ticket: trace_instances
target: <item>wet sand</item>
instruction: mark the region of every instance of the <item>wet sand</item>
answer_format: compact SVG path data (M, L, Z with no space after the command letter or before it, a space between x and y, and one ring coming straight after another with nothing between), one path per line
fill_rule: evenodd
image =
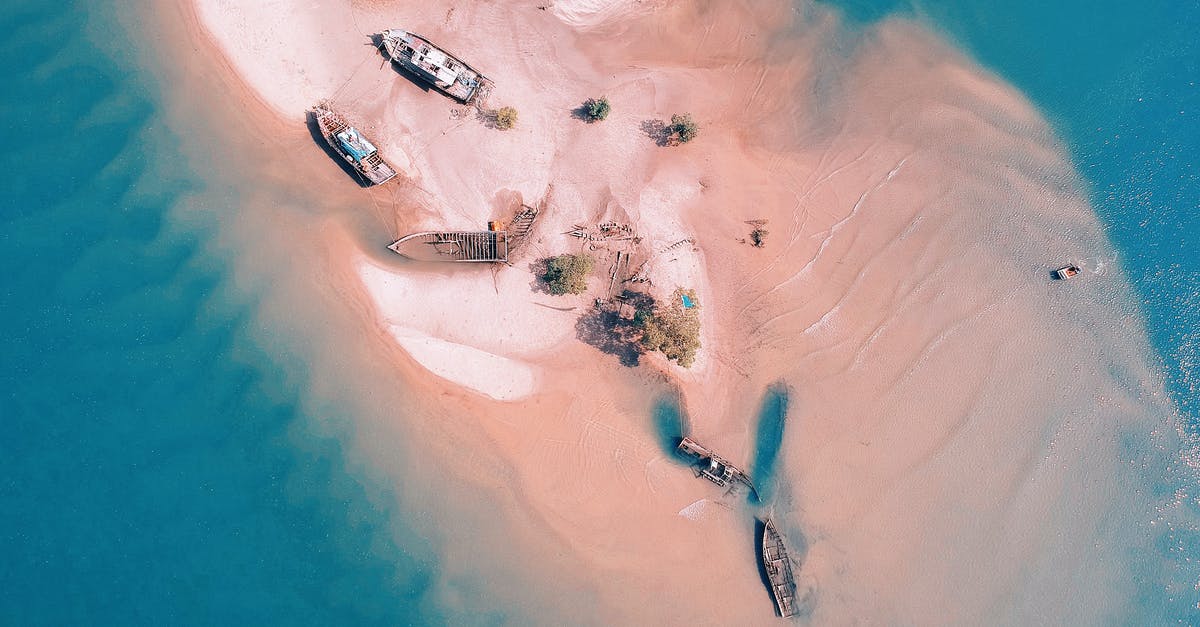
M770 622L771 607L752 558L753 513L771 514L804 560L800 589L813 622L1094 622L1120 616L1135 593L1123 555L1153 546L1148 511L1170 519L1170 502L1148 486L1179 445L1134 307L1074 170L1045 122L1021 96L915 24L895 20L853 35L820 7L793 12L786 3L556 3L548 11L518 4L427 3L418 8L338 2L254 4L229 0L201 0L191 37L212 37L229 65L214 72L248 108L262 152L280 157L256 164L276 186L291 185L308 212L288 218L321 260L314 272L343 313L369 329L368 361L403 380L404 408L391 416L438 469L496 498L496 528L482 532L447 521L446 536L478 548L482 536L500 539L490 557L529 578L584 590L585 622ZM636 369L576 338L591 296L559 298L536 292L529 264L541 256L580 249L570 226L614 218L634 224L651 259L647 271L660 298L678 286L696 288L703 307L704 349L689 371L644 355ZM372 30L406 26L460 54L498 82L491 106L515 105L521 118L513 131L490 130L467 109L398 75L365 40ZM383 246L401 233L433 227L478 228L522 202L548 207L521 262L495 270L419 267L390 257ZM405 182L364 191L321 151L304 128L304 107L330 96L407 176ZM772 498L760 511L695 478L669 455L676 398L692 435L739 463L779 450L772 474L756 473ZM642 125L684 111L693 112L703 130L691 145L658 147ZM764 396L773 384L789 391L783 433L759 427ZM569 603L487 578L494 594L516 605ZM601 95L614 103L611 119L590 126L570 115L586 98ZM1048 269L1070 260L1089 271L1083 280L1053 284ZM385 438L359 443L376 463L391 468ZM768 220L765 248L747 245L748 220ZM346 357L336 360L347 373L365 368ZM369 385L358 402L379 409Z

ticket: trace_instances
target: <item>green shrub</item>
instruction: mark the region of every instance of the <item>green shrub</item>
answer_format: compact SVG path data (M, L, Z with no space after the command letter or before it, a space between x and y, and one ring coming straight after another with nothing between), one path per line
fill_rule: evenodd
M665 306L659 305L651 312L639 312L635 320L642 328L642 343L645 348L661 352L670 360L676 361L681 367L690 367L694 362L697 352L701 346L700 335L699 302L693 290L684 290L680 288L675 290L669 303ZM684 294L692 301L693 307L685 308L682 301Z
M583 293L587 288L587 279L594 266L594 260L589 254L564 254L546 260L546 270L543 278L546 282L551 293L558 295Z
M766 238L769 232L761 226L757 226L752 230L751 235L753 246L758 247L764 247Z
M671 123L667 127L668 135L672 142L677 143L686 143L695 138L699 130L698 124L694 121L689 113L682 114L673 114L671 118Z
M606 119L610 112L611 108L609 101L604 97L597 99L589 99L585 104L585 113L590 121L602 121Z
M495 116L495 123L496 127L502 130L508 130L515 126L517 121L518 113L516 109L510 106L506 106L496 111Z

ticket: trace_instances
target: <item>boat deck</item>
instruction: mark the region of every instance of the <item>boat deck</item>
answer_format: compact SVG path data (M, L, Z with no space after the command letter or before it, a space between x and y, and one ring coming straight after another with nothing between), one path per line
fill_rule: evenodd
M378 185L385 183L396 176L397 172L379 156L378 152L374 151L362 157L361 161L355 159L339 146L337 135L353 128L341 115L334 111L324 102L313 108L312 112L324 137L329 145L345 159L353 167L356 172L368 180L371 184Z
M469 65L428 40L418 35L397 29L389 29L380 35L380 45L388 59L403 67L449 96L465 104L484 105L495 84Z
M684 437L677 448L680 453L696 461L695 470L698 477L704 477L718 486L736 488L738 484L744 485L754 492L754 487L749 475L712 451L688 437Z

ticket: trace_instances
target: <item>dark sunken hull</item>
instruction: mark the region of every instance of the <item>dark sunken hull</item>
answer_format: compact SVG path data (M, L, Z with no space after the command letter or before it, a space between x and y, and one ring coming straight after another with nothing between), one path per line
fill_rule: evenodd
M761 563L766 575L768 585L778 613L782 617L787 618L797 614L795 599L796 590L791 563L781 537L770 520L764 520L760 550Z

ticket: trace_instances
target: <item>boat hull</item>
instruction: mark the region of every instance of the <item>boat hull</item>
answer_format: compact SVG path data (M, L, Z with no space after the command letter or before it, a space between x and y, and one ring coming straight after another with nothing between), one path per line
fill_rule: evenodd
M444 231L416 233L406 236L392 243L388 248L401 255L418 261L438 261L482 263L491 262L507 262L509 253L509 240L507 231L458 232Z

